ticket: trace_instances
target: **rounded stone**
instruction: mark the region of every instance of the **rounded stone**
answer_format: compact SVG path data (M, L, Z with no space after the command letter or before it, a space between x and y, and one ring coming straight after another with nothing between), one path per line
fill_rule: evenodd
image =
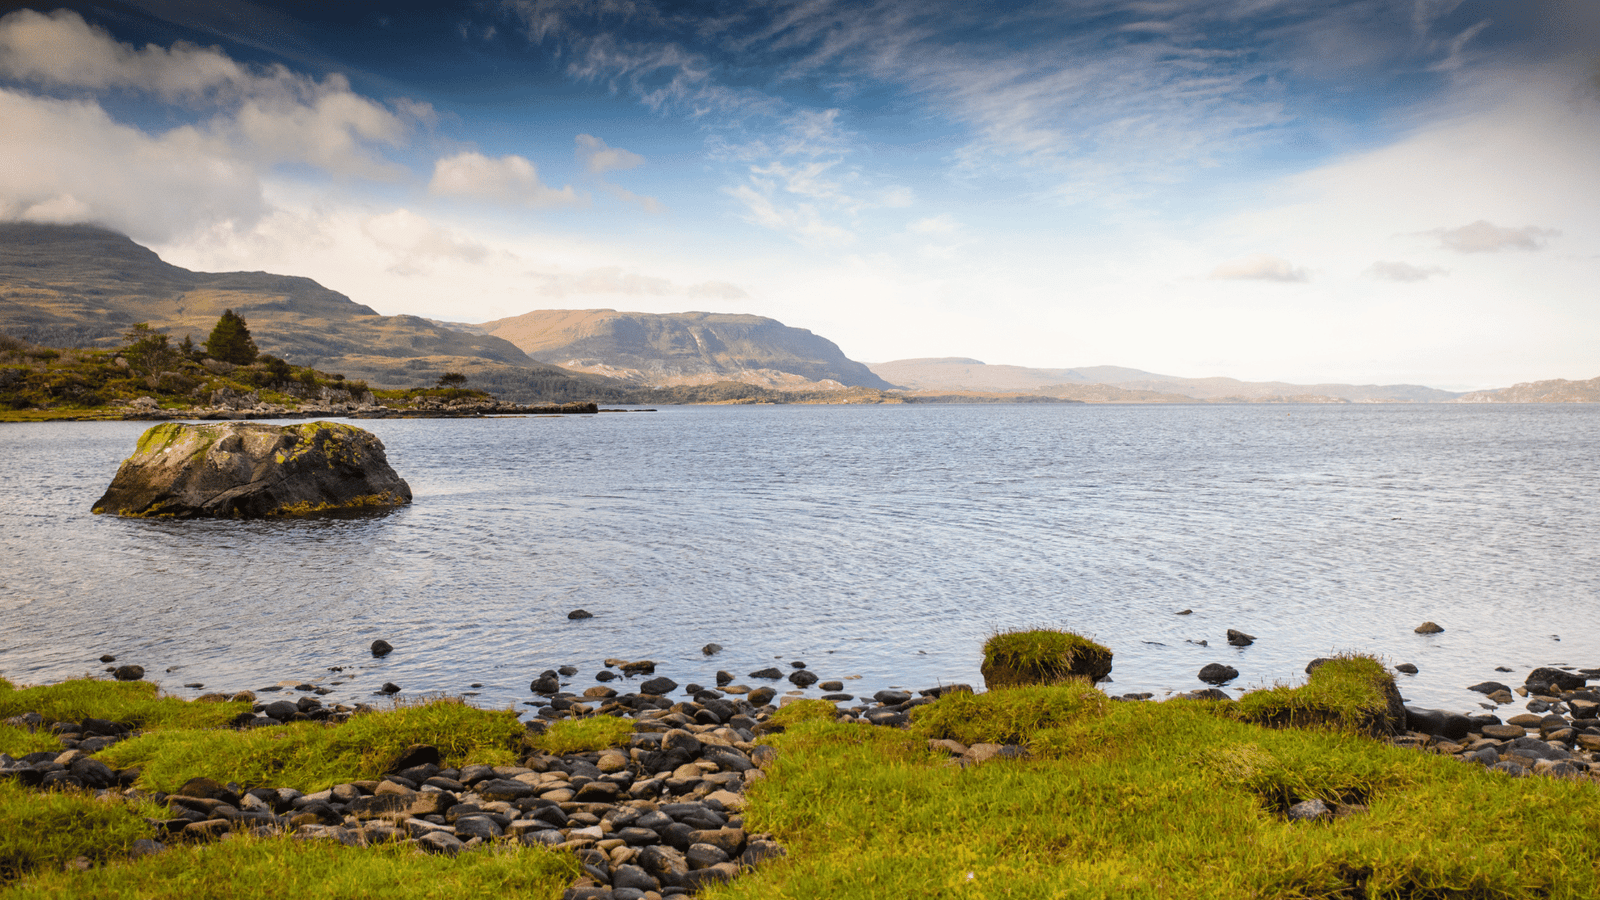
M1426 621L1414 629L1414 633L1423 634L1434 634L1443 632L1444 630L1441 626L1431 621Z
M370 651L372 656L378 658L384 657L393 651L393 647L389 642L379 639L372 642L370 646Z
M1221 663L1212 663L1203 667L1198 674L1199 680L1212 684L1224 684L1238 677L1239 673L1236 668Z
M678 687L677 683L671 679L664 676L658 676L642 683L639 689L641 693L652 695L665 695Z
M119 681L137 681L143 678L145 671L142 667L135 665L124 665L116 668L113 673L114 678Z

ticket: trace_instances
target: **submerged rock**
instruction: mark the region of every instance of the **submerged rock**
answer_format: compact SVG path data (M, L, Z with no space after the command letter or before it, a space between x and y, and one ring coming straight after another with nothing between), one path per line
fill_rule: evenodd
M388 465L382 443L375 435L350 425L318 421L284 426L236 422L205 424L164 423L151 428L140 438L135 453L123 462L106 493L94 504L92 512L134 517L245 518L292 516L339 510L392 508L411 502L410 486Z

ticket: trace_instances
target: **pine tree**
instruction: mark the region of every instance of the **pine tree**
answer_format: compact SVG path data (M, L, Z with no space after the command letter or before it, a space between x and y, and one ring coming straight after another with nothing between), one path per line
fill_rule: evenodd
M205 343L206 354L211 358L238 365L249 365L257 359L259 352L242 317L228 308L222 315Z

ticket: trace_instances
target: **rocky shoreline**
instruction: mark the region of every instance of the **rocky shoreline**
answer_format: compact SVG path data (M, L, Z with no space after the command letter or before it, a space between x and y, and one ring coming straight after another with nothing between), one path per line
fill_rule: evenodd
M164 409L150 402L134 401L119 417L125 421L166 421L177 420L242 421L264 419L308 419L334 417L357 419L418 418L473 418L491 416L556 415L576 415L623 411L619 410L601 410L596 403L572 403L549 405L522 405L504 401L441 401L429 398L407 407L385 406L377 403L312 405L294 407L267 403L245 396L230 403L185 409Z
M451 854L513 841L574 852L585 873L566 893L568 900L649 900L692 893L785 853L773 836L745 828L743 788L765 777L778 752L759 739L784 729L773 716L815 685L835 707L838 721L876 727L907 728L912 709L971 686L956 684L916 691L882 690L867 699L844 693L842 681L823 681L801 661L748 673L751 680L786 680L795 688L782 696L775 687L737 685L731 672L717 671L715 687L679 684L656 673L653 661L608 659L582 693L569 690L575 667L544 671L530 685L538 706L525 728L537 735L559 720L613 715L633 722L625 745L592 752L526 754L515 766L443 768L436 747L413 745L382 779L341 784L316 793L194 779L174 793L147 795L168 808L171 817L148 821L169 843L213 840L244 831L368 846L406 841L426 852ZM1407 706L1390 743L1448 756L1512 777L1531 775L1600 781L1600 692L1587 686L1600 670L1541 666L1519 687L1489 681L1473 686L1494 710L1522 699L1528 711L1503 719L1492 711L1467 715ZM123 724L90 718L48 726L63 748L14 759L0 754L0 776L40 789L72 787L136 799L138 770L112 770L92 754L137 733ZM203 695L197 702L232 700L253 703L231 726L243 730L308 720L335 723L375 709L367 704L325 706L319 696L329 689L300 682L298 699L260 699L252 692ZM1026 747L937 740L929 746L962 766L1027 755ZM36 730L46 725L36 713L7 719L6 724ZM1223 692L1208 688L1168 699L1228 699ZM165 843L147 839L134 848L136 855L162 851ZM1333 810L1308 808L1293 818L1333 816ZM1117 702L1149 702L1147 693L1112 696ZM118 678L140 678L138 667L122 667ZM613 683L644 679L623 693Z

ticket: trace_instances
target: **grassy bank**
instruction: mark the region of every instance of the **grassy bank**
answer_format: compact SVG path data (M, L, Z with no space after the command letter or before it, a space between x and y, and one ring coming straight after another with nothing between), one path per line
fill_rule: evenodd
M1350 656L1322 665L1306 685L1255 691L1236 701L1116 702L1082 679L952 695L913 709L909 730L838 722L833 704L815 699L793 703L771 715L776 761L747 792L746 829L774 833L789 856L703 894L713 898L1044 897L1259 898L1586 898L1600 878L1600 790L1593 781L1507 777L1451 758L1387 744L1378 737L1391 681L1376 659ZM151 835L142 817L161 815L138 803L77 793L46 794L0 783L0 897L86 896L111 897L221 896L261 890L306 897L442 897L488 893L508 897L557 898L579 873L571 854L502 844L452 859L425 855L404 844L356 850L332 842L240 836L129 861L132 840ZM310 722L238 732L212 726L237 706L159 698L148 685L89 681L16 691L0 680L0 714L30 711L61 720L93 716L140 722L145 733L96 754L112 767L138 766L143 790L168 789L193 777L310 791L381 774L410 743L434 743L450 765L510 762L528 749L562 754L626 742L632 722L605 717L556 723L545 735L529 735L509 712L480 710L448 700L361 714L338 726ZM0 726L0 750L13 755L49 748L50 737ZM1008 753L975 764L950 743L1011 745ZM1333 814L1297 821L1288 810L1305 800L1321 800Z
M796 725L770 741L781 751L770 776L751 787L747 816L752 827L773 831L791 850L786 862L748 875L710 895L719 898L973 897L1192 898L1593 898L1600 867L1592 850L1600 840L1600 793L1592 782L1508 778L1446 757L1396 747L1340 729L1271 728L1239 720L1237 705L1217 702L1112 703L1085 685L1066 684L951 697L918 712L910 732L817 720ZM1029 759L996 759L964 769L928 747L927 738L954 736L966 742L1024 740ZM1315 797L1340 813L1328 821L1291 821L1284 815L1290 804Z

